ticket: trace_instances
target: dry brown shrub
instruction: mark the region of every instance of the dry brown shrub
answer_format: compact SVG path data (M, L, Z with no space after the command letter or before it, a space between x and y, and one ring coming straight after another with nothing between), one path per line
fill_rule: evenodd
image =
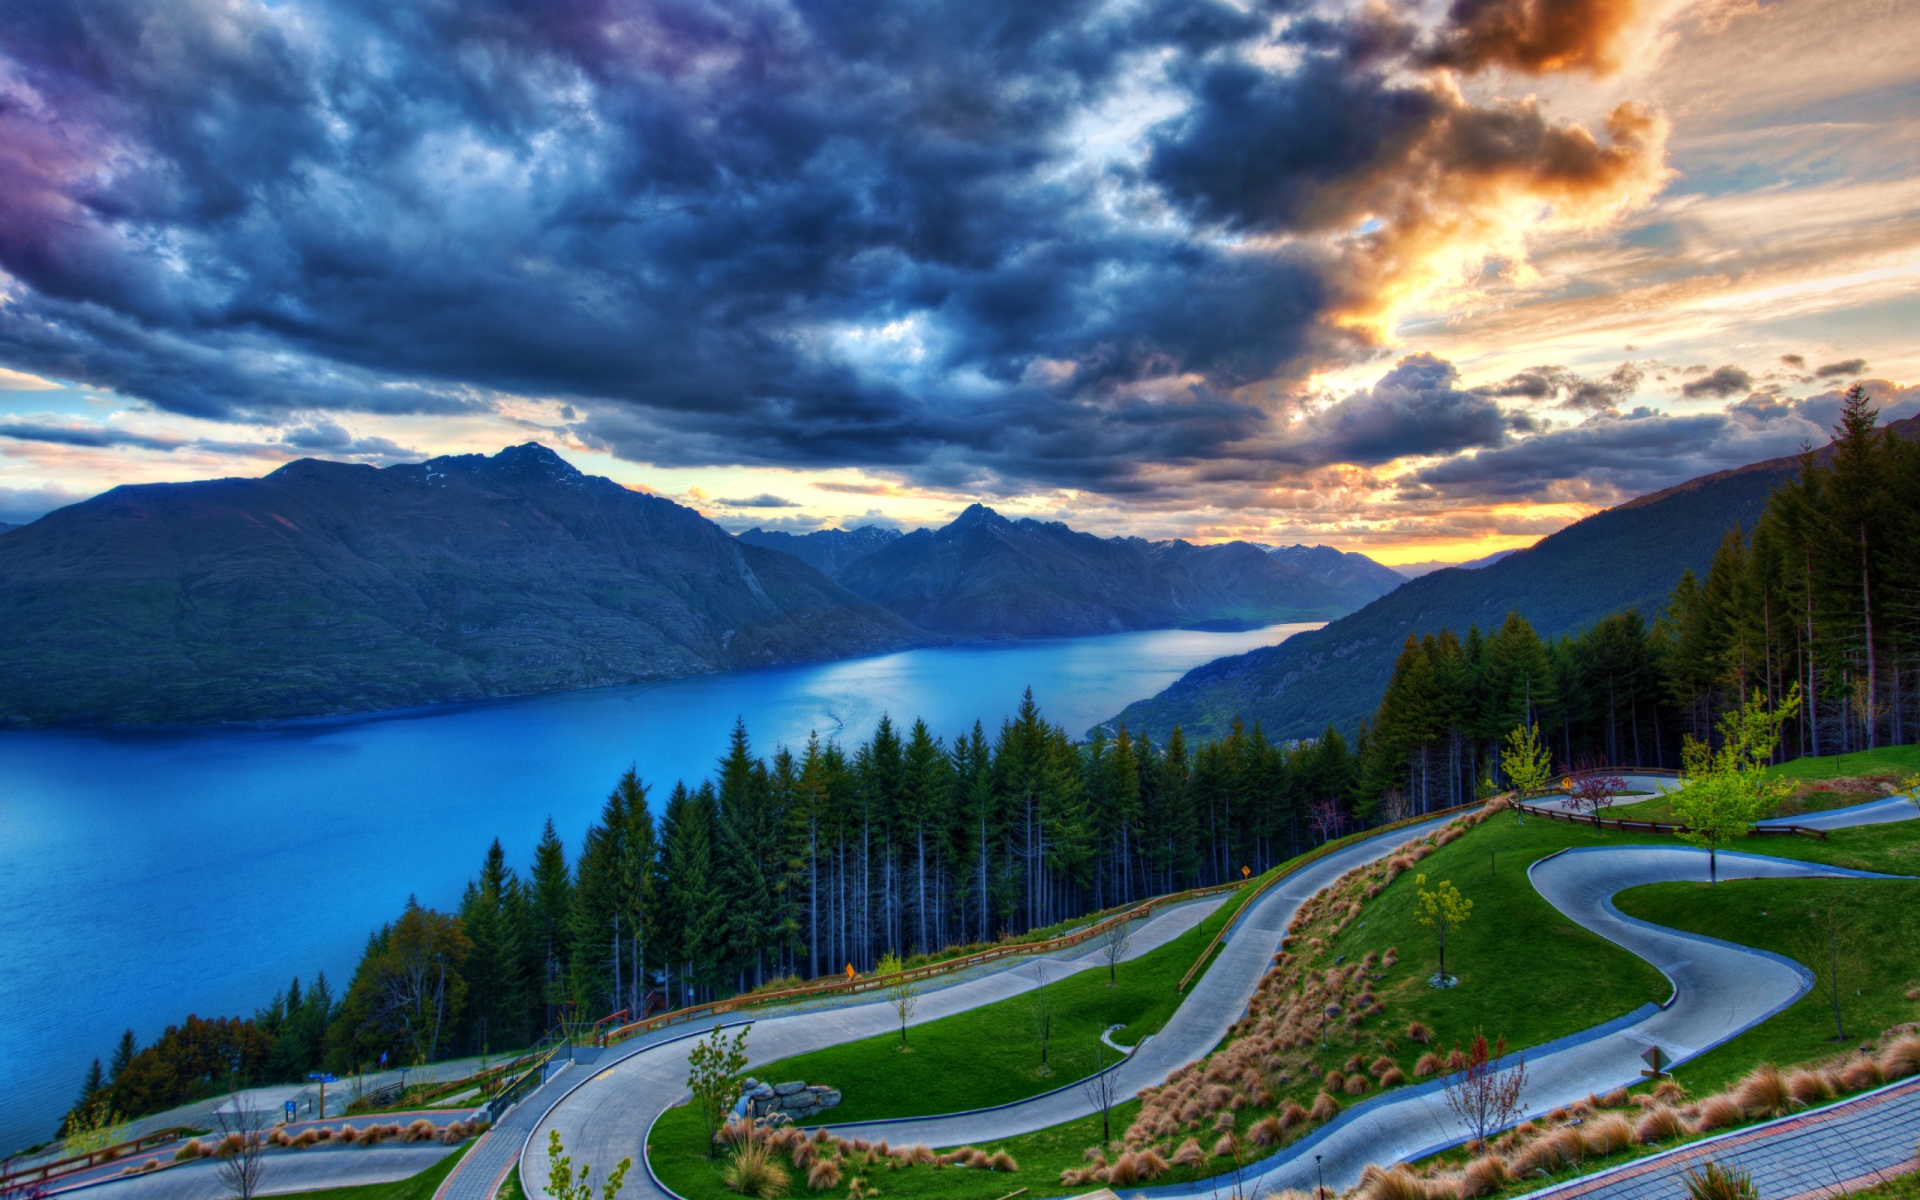
M1323 1078L1322 1082L1326 1092L1338 1092L1345 1088L1346 1076L1339 1069L1330 1069Z
M1384 1055L1375 1058L1370 1068L1372 1074L1376 1077L1383 1076L1387 1071L1397 1069L1398 1064L1392 1058Z
M1184 1140L1176 1149L1172 1157L1172 1162L1177 1165L1189 1167L1197 1167L1204 1164L1206 1157L1196 1140L1190 1137Z
M1665 1105L1658 1105L1647 1110L1634 1125L1634 1136L1636 1141L1644 1145L1653 1145L1678 1137L1686 1132L1686 1127L1676 1109Z
M1845 1067L1839 1074L1848 1091L1862 1091L1877 1087L1886 1081L1878 1063L1869 1057L1864 1057Z
M1786 1081L1778 1069L1771 1064L1762 1064L1741 1080L1734 1090L1734 1097L1746 1114L1752 1118L1771 1118L1783 1115L1796 1106Z
M1687 1093L1685 1088L1676 1081L1668 1079L1662 1081L1655 1086L1653 1093L1654 1097L1662 1103L1676 1105L1686 1098Z
M1582 1135L1590 1153L1604 1156L1627 1148L1634 1143L1634 1129L1627 1117L1618 1113L1608 1113L1589 1120L1582 1128Z
M994 1171L1008 1173L1018 1172L1018 1163L1004 1150L993 1152L987 1162L988 1168Z
M1236 1124L1235 1116L1230 1112L1223 1112L1215 1116L1213 1127L1215 1131L1231 1130Z
M1421 1055L1416 1062L1414 1070L1415 1077L1420 1078L1437 1074L1443 1067L1443 1061L1439 1055L1433 1052L1428 1052Z
M1562 1127L1529 1142L1519 1149L1513 1160L1513 1169L1516 1175L1529 1176L1541 1171L1551 1174L1563 1166L1576 1164L1583 1159L1585 1147L1577 1129Z
M1884 1047L1878 1061L1883 1075L1890 1080L1903 1078L1920 1073L1920 1037L1909 1035L1893 1040Z
M837 1188L841 1180L841 1167L838 1158L820 1158L807 1167L806 1182L809 1190L820 1191Z
M184 1161L200 1158L204 1156L202 1144L196 1137L185 1142L176 1152L173 1157L175 1161Z
M1104 1173L1105 1181L1111 1185L1125 1185L1134 1183L1139 1178L1135 1158L1132 1153L1122 1153Z
M1356 1200L1430 1200L1429 1184L1402 1164L1398 1164L1389 1169L1383 1169L1375 1164L1367 1164L1354 1193Z
M1151 1181L1165 1175L1171 1170L1171 1166L1157 1150L1150 1147L1135 1153L1135 1169L1141 1179Z
M1344 1090L1349 1095L1361 1095L1370 1090L1373 1085L1364 1074L1355 1074L1347 1078Z
M1286 1101L1279 1114L1283 1127L1289 1129L1308 1122L1312 1119L1308 1110L1297 1101L1291 1099Z
M1287 1127L1277 1115L1270 1115L1255 1122L1248 1131L1248 1140L1264 1149L1278 1144L1284 1136Z
M1612 1091L1600 1098L1600 1104L1607 1108L1619 1108L1627 1106L1632 1100L1627 1088L1623 1087Z
M1239 1144L1238 1140L1233 1133L1229 1132L1221 1135L1214 1144L1212 1154L1216 1157L1232 1157L1236 1154Z
M1382 1088L1390 1088L1400 1086L1406 1082L1406 1077L1399 1067L1395 1066L1380 1075L1379 1083Z
M1804 1106L1816 1105L1832 1098L1834 1094L1831 1082L1821 1071L1804 1069L1794 1071L1786 1080L1787 1089L1794 1100Z
M1746 1115L1740 1103L1730 1095L1716 1094L1703 1100L1699 1106L1699 1114L1694 1121L1694 1131L1698 1133L1733 1127L1744 1122Z
M1327 1090L1323 1089L1316 1096L1309 1113L1314 1122L1321 1123L1330 1120L1340 1112L1341 1108L1340 1102Z
M1457 1045L1446 1057L1446 1069L1451 1072L1463 1070L1467 1066L1469 1061L1466 1055Z
M402 1135L403 1140L410 1143L434 1139L438 1135L438 1130L430 1119L421 1118L415 1120L407 1126Z
M1409 1024L1406 1031L1406 1037L1411 1042L1424 1045L1431 1044L1434 1039L1434 1034L1430 1027L1421 1022L1416 1021Z
M1504 1158L1491 1153L1477 1158L1467 1164L1460 1179L1459 1193L1463 1200L1470 1200L1496 1191L1512 1177Z

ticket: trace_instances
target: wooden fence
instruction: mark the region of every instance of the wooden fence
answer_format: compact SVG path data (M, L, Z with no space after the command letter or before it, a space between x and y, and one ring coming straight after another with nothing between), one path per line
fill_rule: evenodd
M883 989L898 983L916 981L1013 956L1048 953L1093 940L1117 925L1146 917L1158 908L1239 888L1243 883L1226 883L1157 897L1060 936L1040 941L997 945L975 953L921 965L895 973L828 980L772 992L744 994L719 1001L683 1008L609 1030L600 1044L610 1046L626 1038L672 1024L729 1013L764 1004Z
M1692 827L1682 824L1600 817L1597 813L1577 813L1562 809L1550 809L1522 803L1518 808L1523 813L1545 818L1592 825L1595 829L1611 829L1619 831L1674 835L1690 832ZM1745 835L1751 837L1788 836L1802 836L1825 841L1828 837L1827 831L1798 825L1756 826Z

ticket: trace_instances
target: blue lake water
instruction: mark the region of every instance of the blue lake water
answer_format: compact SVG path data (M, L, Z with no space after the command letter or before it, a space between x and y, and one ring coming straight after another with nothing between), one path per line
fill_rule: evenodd
M736 715L745 718L757 751L803 744L809 732L863 741L883 713L906 725L917 715L949 740L980 719L993 732L1030 685L1047 718L1077 734L1205 661L1277 642L1311 624L1232 632L1162 631L1079 639L973 645L351 720L240 728L126 732L0 732L0 1153L47 1138L78 1091L88 1060L109 1058L120 1031L131 1027L144 1044L187 1014L249 1014L296 974L304 980L323 969L340 994L370 929L396 914L410 893L431 906L452 906L495 835L521 872L549 814L572 853L620 771L635 763L661 803L674 779L704 779L722 751Z

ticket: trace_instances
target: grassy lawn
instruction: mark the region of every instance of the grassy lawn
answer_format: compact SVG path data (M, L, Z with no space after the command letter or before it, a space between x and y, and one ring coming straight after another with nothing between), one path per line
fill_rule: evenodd
M1569 847L1626 844L1637 839L1563 822L1531 820L1521 827L1510 814L1500 814L1444 847L1388 884L1357 921L1313 959L1320 967L1397 947L1401 962L1375 989L1399 1030L1417 1019L1433 1029L1441 1046L1468 1041L1477 1028L1518 1048L1545 1042L1621 1015L1646 1002L1664 1000L1670 988L1653 967L1564 918L1535 891L1525 874L1529 865L1551 853ZM1448 936L1447 966L1460 982L1454 989L1434 989L1425 980L1439 965L1435 935L1418 924L1415 896L1420 873L1433 885L1449 880L1475 905L1468 921ZM1410 1075L1416 1047L1403 1047L1399 1054Z
M296 1193L308 1200L430 1200L441 1183L475 1142L471 1138L436 1164L408 1178L392 1182L325 1189Z
M1019 1100L1070 1083L1118 1059L1098 1039L1110 1025L1124 1024L1113 1038L1124 1046L1160 1028L1182 1000L1174 986L1238 904L1237 892L1192 930L1164 946L1118 967L1116 982L1110 986L1105 965L1058 978L1044 989L1053 1014L1046 1073L1041 1070L1039 1028L1041 997L1035 992L910 1027L906 1052L897 1032L751 1067L755 1077L772 1083L798 1079L842 1089L844 1102L824 1115L826 1125L959 1111Z
M1896 1177L1878 1186L1852 1194L1860 1200L1920 1200L1920 1173L1913 1173Z
M1877 1037L1884 1029L1920 1017L1920 1007L1905 994L1920 983L1920 880L1736 880L1717 885L1673 883L1630 889L1615 901L1628 914L1661 924L1780 953L1816 971L1816 988L1770 1020L1677 1069L1676 1076L1696 1096L1722 1088L1762 1061L1782 1066L1823 1058ZM1841 1010L1849 1039L1839 1042L1827 984L1827 960L1807 914L1831 906L1839 913L1842 932Z

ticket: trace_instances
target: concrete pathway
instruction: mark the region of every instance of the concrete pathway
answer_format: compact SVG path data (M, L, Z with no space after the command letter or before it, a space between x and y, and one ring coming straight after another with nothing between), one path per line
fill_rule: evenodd
M1238 1018L1298 906L1351 867L1383 856L1445 822L1439 819L1361 842L1308 866L1264 895L1230 932L1225 945L1172 1018L1121 1067L1123 1092L1161 1081L1168 1072L1213 1047ZM521 1180L533 1200L547 1200L539 1185L547 1171L546 1131L557 1128L574 1161L610 1165L630 1155L637 1163L622 1200L666 1200L673 1195L642 1171L642 1141L657 1116L686 1097L687 1043L682 1040L599 1069L590 1082L566 1095L533 1133L521 1162ZM895 1141L954 1145L1047 1127L1093 1111L1076 1083L1044 1096L984 1112L832 1127L849 1136L868 1133ZM882 1000L823 1011L756 1020L749 1047L755 1062L766 1062L896 1030L892 1009ZM1029 960L998 974L921 997L916 1024L1026 993L1038 985L1035 962ZM1190 929L1205 913L1195 913L1182 925L1136 931L1129 957L1136 957ZM1051 978L1103 965L1095 949L1051 961ZM484 1200L444 1194L441 1200Z
M1711 1138L1531 1193L1530 1200L1671 1200L1685 1195L1686 1173L1708 1160L1750 1174L1761 1200L1812 1200L1845 1195L1920 1169L1920 1079L1909 1079L1823 1108Z
M336 1185L326 1182L344 1171L360 1182L382 1182L403 1178L418 1171L418 1156L388 1155L396 1149L427 1151L428 1143L393 1143L371 1147L326 1145L295 1149L271 1147L265 1157L268 1175L281 1181L281 1191L295 1191ZM176 1175L192 1174L199 1165L171 1166L154 1174L128 1175L129 1168L138 1171L148 1160L170 1165L184 1142L171 1142L95 1167L58 1176L47 1189L50 1195L88 1188L88 1200L101 1193L93 1189L110 1186L115 1191L153 1187L156 1195L169 1194ZM441 1128L467 1117L474 1110L419 1109L403 1112L274 1124L272 1110L260 1110L269 1120L269 1129L282 1128L294 1136L305 1129L398 1124L404 1127L423 1117ZM352 1169L335 1160L338 1155L355 1155L367 1161ZM431 1162L456 1148L433 1142ZM209 1119L215 1130L199 1139L206 1143L220 1137L218 1123ZM319 1183L300 1183L310 1174Z
M260 1194L269 1195L392 1181L406 1178L434 1166L455 1149L435 1142L369 1148L312 1149L266 1156ZM81 1195L87 1200L231 1200L232 1194L219 1178L214 1160L203 1159L146 1175L111 1179L88 1186Z
M1673 995L1664 1006L1649 1005L1603 1025L1527 1052L1524 1103L1536 1114L1640 1080L1641 1053L1657 1044L1672 1062L1682 1062L1732 1038L1787 1007L1812 987L1812 974L1789 958L1655 925L1622 914L1611 900L1617 892L1650 883L1706 880L1707 853L1692 848L1672 846L1580 847L1535 862L1528 875L1539 892L1567 917L1654 964L1672 983ZM1356 1183L1365 1165L1415 1160L1466 1140L1471 1131L1447 1109L1440 1080L1364 1101L1309 1136L1251 1167L1242 1183L1249 1196L1293 1187L1311 1192L1321 1171L1327 1185L1340 1190ZM1720 853L1721 878L1894 878L1889 876L1736 852ZM1217 1181L1145 1190L1141 1196L1185 1200L1217 1196Z
M1827 830L1866 825L1890 823L1920 818L1920 805L1902 795L1883 798L1848 807L1760 821L1758 825L1767 826L1797 825L1806 828Z

